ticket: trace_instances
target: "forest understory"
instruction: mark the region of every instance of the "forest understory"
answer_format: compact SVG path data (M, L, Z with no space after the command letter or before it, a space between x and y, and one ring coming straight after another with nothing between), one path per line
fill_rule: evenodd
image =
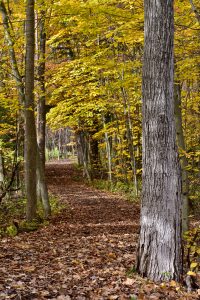
M104 191L100 191L88 185L82 181L80 172L69 161L60 162L48 163L46 173L47 180L50 192L58 198L65 207L60 213L52 217L50 224L34 232L22 233L14 237L5 237L1 240L0 249L0 263L1 267L0 278L0 299L20 299L24 300L49 299L67 300L74 299L80 300L89 299L122 299L138 300L153 299L200 299L198 290L188 294L184 287L173 281L166 283L156 284L138 276L134 268L139 228L139 204L128 201L122 196Z

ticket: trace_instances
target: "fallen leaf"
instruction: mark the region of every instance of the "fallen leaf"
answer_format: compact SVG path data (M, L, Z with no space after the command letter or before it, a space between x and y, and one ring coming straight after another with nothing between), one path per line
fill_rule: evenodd
M129 285L127 286L133 285L134 282L135 284L135 279L131 278L127 278L125 282L124 283L125 285Z
M23 267L23 270L27 272L34 272L36 270L35 266L26 266L28 267Z
M172 280L170 282L170 286L172 287L176 287L177 285L176 281Z

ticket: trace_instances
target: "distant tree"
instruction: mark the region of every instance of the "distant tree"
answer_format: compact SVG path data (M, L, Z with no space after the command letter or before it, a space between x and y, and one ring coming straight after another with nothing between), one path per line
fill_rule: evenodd
M181 181L180 170L176 146L176 139L174 114L174 21L173 0L158 0L156 1L144 0L145 24L144 31L145 37L143 71L143 192L141 210L141 226L138 251L137 264L137 269L139 273L155 281L175 279L179 281L182 270L181 229Z

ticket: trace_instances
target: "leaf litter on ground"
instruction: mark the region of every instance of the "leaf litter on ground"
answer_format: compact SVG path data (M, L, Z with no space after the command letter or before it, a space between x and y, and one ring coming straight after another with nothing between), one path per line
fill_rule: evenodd
M176 282L156 284L140 277L135 271L134 266L135 262L139 224L139 206L135 203L128 202L121 196L107 192L100 191L82 182L74 180L77 171L70 163L51 163L47 165L47 179L50 191L60 198L61 203L66 203L66 208L52 218L50 224L41 228L37 231L20 234L14 238L9 237L3 238L0 245L0 299L31 300L42 299L69 300L73 299L80 300L110 300L118 299L123 300L128 299L132 300L163 299L199 299L198 291L189 293Z

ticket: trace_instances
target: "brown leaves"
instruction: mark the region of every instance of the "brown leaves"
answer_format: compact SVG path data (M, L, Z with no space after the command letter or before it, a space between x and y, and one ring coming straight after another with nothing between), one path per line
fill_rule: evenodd
M58 300L117 300L134 300L181 299L186 300L199 299L197 293L188 293L175 282L155 284L138 276L134 269L135 255L137 240L137 235L134 231L140 219L134 204L127 203L115 196L75 183L71 179L69 170L61 165L54 169L54 176L61 176L63 180L57 180L56 186L52 185L55 193L61 195L62 199L70 204L69 210L54 218L50 225L35 232L20 235L12 239L4 239L0 246L0 300L10 299L35 300L53 299ZM121 213L120 207L125 208L125 213ZM53 184L55 179L51 178Z

